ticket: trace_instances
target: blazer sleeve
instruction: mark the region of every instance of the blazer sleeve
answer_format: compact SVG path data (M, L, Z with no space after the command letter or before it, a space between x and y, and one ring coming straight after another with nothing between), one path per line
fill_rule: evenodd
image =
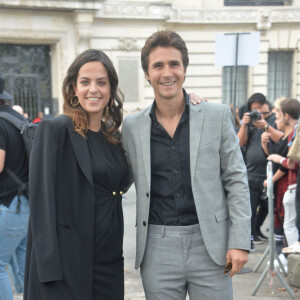
M131 166L129 157L128 152L128 148L126 136L127 129L127 125L126 118L123 123L121 135L121 139L123 148L125 154L129 169L129 174L128 179L125 185L124 191L127 192L131 185L132 185L133 181L133 177L132 168Z
M229 239L228 248L250 250L251 218L250 194L249 191L245 164L243 160L238 142L238 139L235 133L230 108L226 107L223 113L222 128L220 154L221 164L221 177L227 200L231 225L229 235Z
M42 121L39 126L34 142L30 160L29 173L30 224L32 232L33 246L35 252L40 282L46 282L62 280L62 271L59 252L56 228L56 193L55 191L56 181L58 146L58 133L55 123L47 121Z

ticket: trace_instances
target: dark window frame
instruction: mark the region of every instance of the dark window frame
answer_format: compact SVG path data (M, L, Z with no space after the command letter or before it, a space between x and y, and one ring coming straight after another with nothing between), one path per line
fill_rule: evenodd
M272 102L278 98L283 96L286 97L291 97L292 87L294 50L288 50L284 51L268 51L268 76L267 95L268 99Z

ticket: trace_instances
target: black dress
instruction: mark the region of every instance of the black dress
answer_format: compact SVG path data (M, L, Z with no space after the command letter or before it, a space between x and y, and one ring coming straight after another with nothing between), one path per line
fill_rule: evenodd
M123 234L124 228L122 206L122 190L128 178L128 166L123 152L121 148L108 142L101 131L98 132L88 131L87 136L87 141L92 167L95 196L94 214L95 218L94 225L94 253L93 276L93 300L124 300L124 275L123 252Z

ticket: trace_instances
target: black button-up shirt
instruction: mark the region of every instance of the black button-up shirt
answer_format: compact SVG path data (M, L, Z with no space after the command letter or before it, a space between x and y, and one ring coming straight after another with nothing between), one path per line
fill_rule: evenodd
M151 197L149 219L149 224L176 226L183 226L197 224L198 220L191 186L190 166L189 143L189 96L184 92L186 103L185 109L176 128L173 138L171 138L164 128L158 122L155 114L156 104L154 100L150 114L152 120L151 135Z

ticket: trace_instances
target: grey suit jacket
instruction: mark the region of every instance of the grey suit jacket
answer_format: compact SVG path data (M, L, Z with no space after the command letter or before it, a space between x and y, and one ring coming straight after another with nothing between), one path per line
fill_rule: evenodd
M204 242L211 258L219 265L225 265L227 249L239 249L250 250L250 225L251 213L248 184L245 166L238 143L238 139L235 133L229 106L204 102L196 106L190 105L190 160L191 182L196 209ZM151 176L151 153L150 149L151 131L151 120L149 114L151 106L143 111L130 115L124 120L122 132L123 145L129 160L136 189L137 199L136 222L137 229L136 260L135 268L139 268L142 262L146 246L150 200Z

